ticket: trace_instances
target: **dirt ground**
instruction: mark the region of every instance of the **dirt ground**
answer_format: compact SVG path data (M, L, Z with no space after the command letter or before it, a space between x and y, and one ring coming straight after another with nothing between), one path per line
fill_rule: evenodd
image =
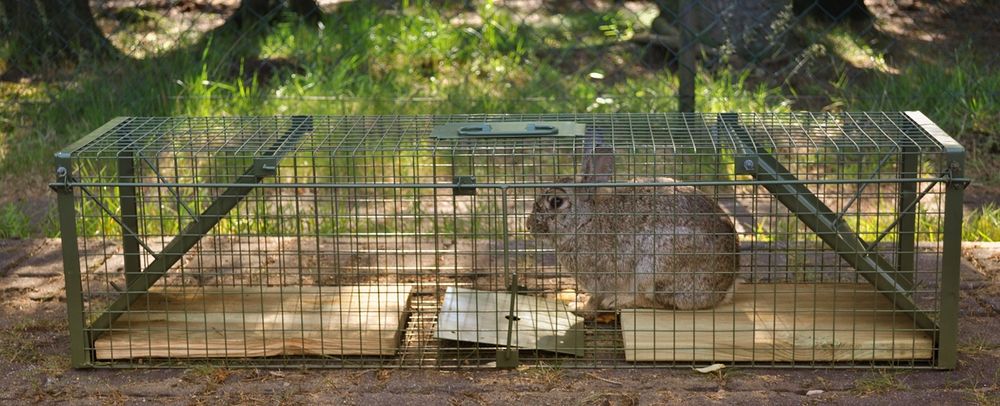
M314 404L511 404L661 404L665 403L726 404L772 403L781 404L824 403L853 404L1000 404L1000 312L1000 244L966 244L962 271L959 367L953 371L913 371L804 369L799 370L728 368L721 374L701 374L688 369L571 370L552 368L525 368L507 371L487 370L460 371L438 370L266 370L201 367L189 369L131 370L74 370L69 367L62 271L58 240L0 240L0 378L6 389L0 392L0 404L66 403L79 404L115 404L149 402L172 404L263 403Z

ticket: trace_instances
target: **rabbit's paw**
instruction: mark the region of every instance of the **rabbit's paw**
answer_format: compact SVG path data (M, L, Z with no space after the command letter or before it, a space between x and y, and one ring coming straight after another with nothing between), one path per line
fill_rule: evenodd
M617 315L615 311L611 311L607 311L599 312L593 319L594 322L598 324L614 324L617 320Z
M583 318L587 321L592 321L601 324L605 324L614 323L617 319L616 311L605 309L598 309L591 306L592 301L588 301L587 303L572 310L577 315Z
M576 306L576 308L571 310L576 315L583 318L588 321L597 319L598 314L597 310L586 308L586 306Z

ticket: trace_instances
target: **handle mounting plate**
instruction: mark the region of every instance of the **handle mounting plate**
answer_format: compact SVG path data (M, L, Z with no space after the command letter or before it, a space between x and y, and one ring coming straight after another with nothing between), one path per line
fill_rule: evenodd
M471 122L451 123L435 127L432 132L431 137L440 140L469 139L499 139L522 138L551 137L577 137L585 135L586 124L567 121L517 121L515 122Z

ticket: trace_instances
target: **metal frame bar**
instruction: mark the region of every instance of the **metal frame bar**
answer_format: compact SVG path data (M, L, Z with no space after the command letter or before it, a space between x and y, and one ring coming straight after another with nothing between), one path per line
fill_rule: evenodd
M518 274L516 270L511 270L510 263L509 234L508 223L504 222L503 229L503 247L504 261L503 266L505 275L509 275L511 282L509 288L511 298L508 313L505 317L507 320L507 325L506 344L503 348L496 351L496 365L498 369L511 369L516 368L519 364L519 349L513 345L513 338L516 334L515 329L515 322L518 321L516 310L517 297L519 288L518 283ZM502 206L502 218L507 218L508 215L507 210L508 188L501 189L503 205Z
M119 225L123 232L129 236L134 237L137 244L151 254L155 254L155 250L149 247L142 239L138 238L138 231L134 230L124 223L122 221L109 207L100 201L100 198L84 186L78 183L73 183L70 187L76 187L81 190L82 194L92 199L95 205L99 208L114 222Z
M108 133L115 131L131 119L117 116L54 155L56 168L56 179L50 186L57 194L57 207L60 224L61 249L63 257L63 271L65 279L66 298L70 341L71 367L78 368L89 366L94 362L88 349L91 342L85 329L83 293L75 201L73 187L73 166L72 153Z
M967 181L964 177L965 149L921 112L910 111L905 113L910 120L929 134L944 148L947 167L952 180L948 182L945 194L945 202L943 231L939 309L939 329L936 336L937 348L936 367L940 369L954 369L957 365L957 341L958 331L962 227L964 190Z
M115 117L103 125L73 143L56 154L56 164L69 163L69 160L60 161L61 158L71 158L73 152L75 152L95 140L102 136L115 131L121 126L132 120L132 117Z
M61 152L56 154L55 161L57 168L57 177L56 181L59 185L52 187L57 193L57 203L60 225L60 232L63 260L63 271L65 279L66 300L70 341L71 367L78 368L87 366L93 361L87 349L89 342L85 330L81 269L76 223L76 212L74 192L70 184L72 163L68 153Z
M911 290L916 277L916 254L915 250L916 228L916 203L918 199L916 183L899 183L899 190L898 206L899 220L897 232L896 262L899 274L904 277L905 287ZM918 149L912 146L904 146L899 155L899 169L898 174L900 179L909 179L916 178L919 173L919 163L920 159Z
M136 187L126 184L122 184L118 188L121 216L122 237L124 261L124 272L126 285L130 285L142 271L141 256L138 238L139 229L136 191ZM117 160L118 178L119 182L133 182L137 181L136 177L134 152L127 146L130 142L129 137L121 137L120 142L126 149L120 153Z
M925 196L932 191L935 186L940 182L944 182L949 184L953 181L949 178L946 178L941 181L933 181L918 194L914 198L909 205L903 208L903 212L915 210L917 203ZM873 249L895 228L903 221L904 216L900 215L891 223L883 229L873 241L868 243L869 251ZM945 172L942 176L950 177L949 172ZM900 277L906 277L906 275L901 273Z
M961 253L961 243L963 214L964 182L956 182L948 185L945 194L945 216L943 228L942 259L942 269L940 289L939 322L939 330L936 338L938 354L937 359L937 367L943 369L954 369L957 365L957 344L959 309L959 296ZM964 151L950 156L950 164L956 177L962 177L964 162Z

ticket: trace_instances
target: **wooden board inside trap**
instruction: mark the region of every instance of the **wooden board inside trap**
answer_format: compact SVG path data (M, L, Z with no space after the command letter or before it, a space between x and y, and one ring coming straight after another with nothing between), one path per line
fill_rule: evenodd
M381 356L394 355L399 344L407 313L407 304L413 288L411 284L387 284L383 285L192 288L155 290L133 302L129 310L114 323L111 331L100 336L95 343L96 358L104 360L149 357L165 358L256 357L287 355L377 355Z
M510 310L511 296L509 292L480 291L456 287L448 287L438 317L434 338L503 346L507 344L508 326L507 316ZM515 314L518 319L513 323L514 333L511 338L511 345L524 349L535 349L582 356L584 348L583 319L570 312L565 304L535 296L517 295Z
M815 284L755 284L738 286L732 303L708 310L688 311L629 309L620 311L626 361L747 361L770 362L811 361L931 360L934 346L931 334L918 328L909 315L895 310L890 301L867 284L819 283Z

